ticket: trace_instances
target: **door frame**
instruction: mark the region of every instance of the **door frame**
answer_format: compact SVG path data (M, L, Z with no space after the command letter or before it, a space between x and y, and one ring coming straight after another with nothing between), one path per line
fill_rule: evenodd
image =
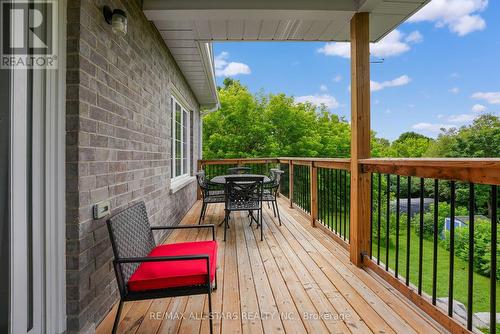
M9 164L10 272L9 295L10 310L9 315L10 322L9 333L62 333L66 331L66 322L65 209L65 109L66 45L66 0L59 0L57 5L58 19L58 68L47 70L31 70L15 69L11 70L10 87L10 147ZM28 223L32 225L31 252L28 251ZM29 280L28 262L31 253L32 281ZM28 313L33 315L30 322Z

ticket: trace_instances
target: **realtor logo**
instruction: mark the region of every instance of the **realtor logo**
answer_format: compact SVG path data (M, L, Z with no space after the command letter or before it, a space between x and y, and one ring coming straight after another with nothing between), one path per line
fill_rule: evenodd
M1 52L0 68L10 68L25 69L29 68L38 69L46 69L57 68L57 32L58 28L57 19L57 0L14 1L0 0L0 17L2 22L0 26Z

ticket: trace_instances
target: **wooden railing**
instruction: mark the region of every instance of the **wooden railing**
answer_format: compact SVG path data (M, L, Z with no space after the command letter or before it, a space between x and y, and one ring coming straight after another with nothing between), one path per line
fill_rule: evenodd
M281 158L200 160L198 166L211 174L224 174L230 166L243 165L252 166L252 171L265 174L271 168L280 167L284 172L281 182L281 194L288 198L289 205L308 217L312 226L323 230L351 253L351 260L361 255L362 265L372 270L447 329L455 333L465 333L474 329L473 314L479 311L490 311L490 333L496 333L497 290L500 290L497 280L498 224L498 186L500 182L500 159L358 159L356 175L351 174L351 159L293 158ZM467 316L462 319L456 315L454 300L462 302L467 307ZM456 227L459 210L465 210L468 221L465 228ZM356 190L350 187L355 176L368 179L368 184L358 182ZM369 246L360 254L352 254L363 248L364 238L368 238ZM481 249L488 249L490 255L475 254ZM443 228L443 214L450 222L447 228ZM359 203L355 199L369 198L367 202ZM485 245L484 233L490 233ZM438 297L448 297L446 303ZM359 191L368 193L360 196ZM480 260L482 268L477 268ZM485 295L490 302L485 303Z

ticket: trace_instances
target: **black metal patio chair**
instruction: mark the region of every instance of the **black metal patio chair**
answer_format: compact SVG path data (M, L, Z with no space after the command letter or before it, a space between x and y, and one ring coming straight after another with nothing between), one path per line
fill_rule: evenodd
M120 299L112 333L116 333L124 302L131 301L201 294L208 294L210 333L213 333L212 320L212 313L211 292L217 288L216 268L217 264L217 244L214 225L150 226L144 202L140 202L114 215L107 220L107 225L114 256L113 264L120 295ZM212 240L156 245L153 236L153 231L158 230L190 229L193 228L210 228L212 232Z
M250 167L238 166L240 167L236 167L228 168L228 173L233 175L238 174L247 174L251 172L251 168Z
M257 211L257 227L261 226L261 240L263 240L262 213L263 183L264 176L232 177L227 176L225 180L225 207L224 230L224 242L226 239L226 233L228 226L230 213L234 211L247 211L251 212L251 220L254 220L253 212Z
M224 187L221 185L213 183L208 180L206 180L205 171L199 171L196 175L197 181L200 188L201 193L202 197L202 207L199 219L198 224L201 224L201 221L205 219L206 209L209 204L224 203L225 201L224 191Z
M270 169L270 181L263 184L264 189L263 192L263 201L268 203L272 204L273 208L274 217L278 217L279 224L281 227L281 222L278 204L277 203L277 199L279 191L281 176L284 172L284 171L277 169Z

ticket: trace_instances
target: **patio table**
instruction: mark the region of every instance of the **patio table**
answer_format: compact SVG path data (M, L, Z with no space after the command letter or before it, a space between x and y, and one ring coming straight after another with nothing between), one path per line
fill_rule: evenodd
M270 178L264 175L256 174L235 174L231 175L220 175L215 177L211 179L211 182L217 184L224 185L226 181L226 177L236 178L255 177L263 177L263 182L266 183L271 181Z
M229 175L220 175L215 177L210 180L210 182L221 185L225 185L226 181L226 177L235 178L256 177L263 177L263 184L267 183L271 181L270 178L264 175L256 174L233 174ZM259 224L252 214L252 212L249 212L252 220L256 221L257 224ZM224 222L223 220L218 226L221 226Z

